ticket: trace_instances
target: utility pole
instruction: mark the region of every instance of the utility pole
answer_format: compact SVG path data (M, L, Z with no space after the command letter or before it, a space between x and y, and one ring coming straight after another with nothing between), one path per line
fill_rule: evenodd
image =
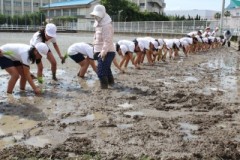
M220 34L223 34L223 21L224 17L225 5L225 0L222 0L222 11L221 16L220 29Z

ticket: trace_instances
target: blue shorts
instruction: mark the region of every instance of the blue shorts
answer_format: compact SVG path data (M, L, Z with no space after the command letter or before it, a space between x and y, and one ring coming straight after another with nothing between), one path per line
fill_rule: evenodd
M19 61L13 61L8 58L7 58L3 56L4 57L0 57L0 63L1 69L5 69L11 67L21 66L23 64Z
M83 54L79 53L75 55L70 55L68 56L72 59L77 63L81 62L81 61L85 60L85 56L84 58Z

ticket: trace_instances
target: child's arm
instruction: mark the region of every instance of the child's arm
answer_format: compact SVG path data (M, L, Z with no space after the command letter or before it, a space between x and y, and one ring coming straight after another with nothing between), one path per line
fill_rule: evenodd
M116 59L116 57L114 57L113 62L116 67L123 73L124 73L124 70L122 70L118 63Z
M37 87L36 86L33 81L31 77L30 70L28 66L24 66L23 64L23 71L26 78L28 82L32 88L34 90L35 94L40 94L41 92L41 90Z

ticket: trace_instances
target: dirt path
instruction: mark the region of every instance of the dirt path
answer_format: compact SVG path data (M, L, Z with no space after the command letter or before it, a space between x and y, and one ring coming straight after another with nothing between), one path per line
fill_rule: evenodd
M141 70L129 68L126 74L116 74L116 85L108 90L100 90L96 76L89 71L88 75L89 79L81 80L76 78L74 69L68 72L69 68L63 68L62 77L58 83L51 82L47 77L45 81L45 94L41 97L36 97L31 93L16 93L14 99L9 98L0 102L0 113L3 113L0 123L0 146L6 146L0 152L0 159L26 158L61 159L76 157L80 159L166 159L240 159L240 62L240 52L236 52L233 48L223 48L212 51L191 56L187 58L183 57L179 59L165 63L157 62L154 67L143 65ZM7 127L9 122L5 116L18 117L16 123L23 127L11 130Z

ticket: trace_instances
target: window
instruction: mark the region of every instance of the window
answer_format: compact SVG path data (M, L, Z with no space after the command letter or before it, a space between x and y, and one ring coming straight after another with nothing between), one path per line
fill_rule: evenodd
M140 3L140 7L142 8L145 7L145 3Z
M14 2L14 6L17 6L15 7L19 6L18 7L21 6L21 2Z
M9 6L11 6L11 1L6 1L5 0L4 5Z
M39 7L41 5L38 3L33 3L34 8L35 7Z
M24 2L24 6L31 6L31 2Z
M61 10L56 10L56 16L61 16Z
M69 16L69 9L64 9L63 12L63 16Z
M77 9L71 9L71 16L73 16L77 15Z

